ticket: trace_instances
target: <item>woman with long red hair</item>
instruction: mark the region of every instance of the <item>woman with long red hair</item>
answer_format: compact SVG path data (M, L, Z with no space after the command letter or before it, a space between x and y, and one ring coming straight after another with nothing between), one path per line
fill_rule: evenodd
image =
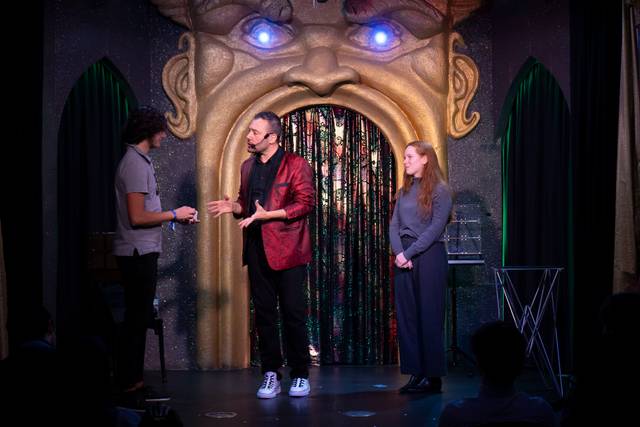
M390 243L395 256L395 297L398 325L401 372L411 376L407 384L400 389L401 393L415 392L430 393L441 393L442 378L446 373L446 366L444 342L444 316L448 263L443 237L452 207L452 197L451 192L443 177L434 148L424 141L414 141L407 145L404 154L404 182L396 197L396 202L390 226Z

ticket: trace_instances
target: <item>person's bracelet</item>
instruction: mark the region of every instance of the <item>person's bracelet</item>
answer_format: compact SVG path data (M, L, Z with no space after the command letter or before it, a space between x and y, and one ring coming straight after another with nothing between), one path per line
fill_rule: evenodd
M173 217L173 218L170 222L169 227L173 230L175 230L175 223L177 219L177 214L175 210L173 209L171 209L170 212L172 213Z

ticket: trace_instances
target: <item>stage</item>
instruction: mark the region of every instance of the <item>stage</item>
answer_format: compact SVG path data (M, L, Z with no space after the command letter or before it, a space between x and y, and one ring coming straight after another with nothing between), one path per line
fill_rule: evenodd
M156 371L146 372L147 382L157 388L168 392L173 398L169 403L177 412L185 427L222 426L259 426L270 425L293 426L297 425L330 427L343 426L436 426L439 414L445 404L451 400L475 395L480 379L477 373L471 375L461 366L451 369L443 384L443 393L434 395L417 394L409 395L398 394L397 389L405 383L408 377L400 374L399 367L395 366L362 367L358 366L325 366L310 368L311 395L305 398L292 398L288 396L289 380L285 374L281 394L274 399L258 400L255 395L261 379L258 368L240 370L200 372L190 371L169 371L167 384L162 388L160 373ZM543 386L539 373L533 368L527 368L516 383L518 390L553 400L553 392Z

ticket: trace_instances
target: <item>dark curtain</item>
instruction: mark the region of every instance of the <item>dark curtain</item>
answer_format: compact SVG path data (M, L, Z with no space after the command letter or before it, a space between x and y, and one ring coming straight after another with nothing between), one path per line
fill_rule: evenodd
M567 267L569 240L569 179L570 117L567 103L556 80L541 64L536 62L529 67L527 73L519 83L502 139L503 171L502 175L503 197L503 265L547 265Z
M574 202L574 240L576 328L575 362L579 375L589 376L588 359L593 352L594 337L598 335L598 309L612 290L614 240L615 192L620 73L622 1L604 2L588 2L572 0L571 8L571 90Z
M556 80L543 65L531 59L523 67L512 88L512 104L504 106L510 109L502 136L503 266L552 266L565 268L558 281L558 297L559 317L557 321L561 342L561 354L566 361L570 360L570 300L572 271L570 261L572 231L570 185L570 116L567 103ZM539 273L512 272L511 276L525 301L530 302L538 285ZM545 315L546 323L543 338L553 338L551 311L549 307Z
M6 294L7 311L0 314L6 317L8 324L12 329L9 336L11 349L17 344L15 337L20 334L19 314L43 305L43 285L42 253L43 231L42 167L43 71L44 6L42 2L15 2L3 4L5 17L28 17L29 29L21 32L20 42L8 43L4 46L7 66L3 88L4 99L9 100L7 118L4 122L4 141L0 158L0 221L2 225L2 240L6 273Z
M283 146L288 151L294 152L306 158L314 170L316 193L316 208L309 218L312 235L313 259L310 265L306 289L310 308L308 326L313 362L324 364L391 364L397 362L396 329L391 271L392 262L388 239L388 231L395 188L395 161L388 143L378 128L361 114L335 106L316 106L295 111L283 118L284 135Z
M58 137L58 287L57 295L58 315L58 332L62 339L69 334L79 332L78 328L91 328L92 295L87 282L88 237L90 232L115 230L115 214L113 181L117 165L124 151L124 147L120 141L121 128L136 102L123 78L108 60L103 59L90 67L78 80L68 97L62 116Z

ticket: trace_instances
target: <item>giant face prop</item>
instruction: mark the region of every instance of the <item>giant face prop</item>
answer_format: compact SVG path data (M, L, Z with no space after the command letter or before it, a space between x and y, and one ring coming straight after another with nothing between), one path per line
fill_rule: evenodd
M221 198L223 194L235 195L239 186L239 167L246 154L246 129L255 113L269 109L281 115L302 107L317 104L334 104L344 106L364 114L378 126L391 144L396 157L398 174L402 173L402 154L406 143L418 139L429 141L436 149L442 169L447 174L447 134L458 139L469 132L478 124L479 114L467 111L477 87L479 76L475 62L455 50L463 38L452 30L454 25L479 6L480 0L327 0L153 0L161 12L189 30L181 37L179 46L182 51L166 64L163 74L163 85L175 108L175 114L168 115L170 131L182 138L197 136L197 179L199 203ZM245 367L249 362L248 295L241 263L241 234L232 218L217 220L205 217L200 225L198 241L198 359L202 368Z

